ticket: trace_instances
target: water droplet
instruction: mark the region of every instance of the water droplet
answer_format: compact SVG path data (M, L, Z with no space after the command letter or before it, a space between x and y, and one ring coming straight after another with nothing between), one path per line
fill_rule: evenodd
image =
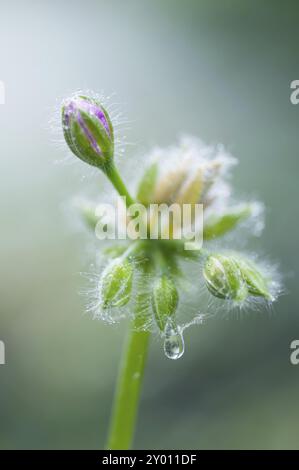
M182 333L173 320L172 319L167 322L164 332L165 337L164 342L164 352L167 358L175 360L180 358L184 353L184 341Z

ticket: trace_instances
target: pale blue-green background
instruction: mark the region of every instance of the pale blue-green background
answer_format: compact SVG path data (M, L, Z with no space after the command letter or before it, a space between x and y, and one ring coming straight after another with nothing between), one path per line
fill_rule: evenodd
M5 340L7 364L0 367L0 448L103 448L117 367L126 325L109 327L84 315L84 299L78 295L83 282L78 273L89 269L92 249L87 238L74 231L63 206L71 197L89 187L101 186L103 176L93 177L83 165L53 164L64 157L64 150L55 146L48 122L58 99L79 88L116 92L115 101L121 103L130 122L128 139L136 144L128 149L124 165L130 165L130 156L146 151L154 144L171 144L181 132L194 133L210 143L222 142L241 160L233 181L241 194L260 197L267 205L267 227L259 242L264 253L279 261L285 278L286 293L275 306L273 311L243 316L241 320L216 319L202 327L194 327L186 332L186 353L180 361L172 362L164 358L160 342L156 339L152 345L147 369L135 444L139 448L276 448L298 448L299 416L298 406L299 368L289 363L290 341L299 337L298 281L298 148L299 106L290 104L290 81L299 78L298 53L298 2L217 0L95 1L11 1L1 6L0 33L0 78L6 84L6 104L0 107L1 240L0 251L0 339Z

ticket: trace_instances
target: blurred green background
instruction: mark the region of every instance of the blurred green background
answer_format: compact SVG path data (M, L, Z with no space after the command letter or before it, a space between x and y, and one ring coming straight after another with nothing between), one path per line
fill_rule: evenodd
M64 157L66 151L54 145L48 120L60 98L80 88L113 93L131 122L127 139L136 143L126 151L126 166L130 166L130 156L146 151L154 144L169 145L183 132L194 134L211 143L222 142L241 161L235 172L234 184L238 192L263 199L267 205L266 228L258 243L267 255L280 261L286 292L271 311L243 315L241 319L219 317L202 326L191 327L185 334L186 352L181 360L173 362L165 359L159 339L153 340L147 368L135 443L136 448L179 449L298 448L299 414L298 406L299 368L290 364L290 342L299 337L298 280L298 181L299 107L290 103L290 81L298 79L299 5L296 1L179 0L123 1L12 1L1 6L0 54L0 78L6 84L6 104L0 106L1 240L0 250L1 298L0 337L5 343L7 364L0 367L0 447L4 449L103 448L105 439L119 358L126 325L107 326L84 315L84 299L78 295L83 282L78 272L88 270L93 251L85 237L73 230L64 208L68 200L88 187L101 187L103 175L93 176L85 165L53 164Z

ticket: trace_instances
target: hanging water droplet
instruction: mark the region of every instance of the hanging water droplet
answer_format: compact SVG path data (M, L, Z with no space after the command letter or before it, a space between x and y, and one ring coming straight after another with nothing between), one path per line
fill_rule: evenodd
M184 353L184 341L182 333L179 329L175 323L173 319L172 319L167 322L164 332L165 337L164 342L164 352L167 358L175 360L180 358Z

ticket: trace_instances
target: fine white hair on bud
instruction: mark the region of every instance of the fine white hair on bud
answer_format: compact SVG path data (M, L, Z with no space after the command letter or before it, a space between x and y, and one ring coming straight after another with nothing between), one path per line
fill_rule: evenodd
M161 331L164 331L166 326L169 319L173 319L177 308L179 295L175 284L172 279L165 275L163 275L155 280L153 287L152 296L152 306L157 324Z
M48 121L48 127L52 136L52 142L59 151L62 156L56 159L55 163L59 164L63 163L69 165L74 166L78 165L78 171L82 172L82 166L78 164L82 158L74 158L73 150L66 144L64 128L61 122L61 110L67 104L73 101L78 101L80 97L86 97L94 102L99 104L107 112L109 120L113 130L113 149L114 159L121 158L128 146L133 145L127 139L126 134L130 128L130 122L124 115L121 103L117 102L115 93L108 95L104 93L97 93L89 89L79 89L65 97L57 99L53 110L50 111L50 117ZM85 166L84 176L93 176L97 174L96 167L98 166L96 161L92 160L97 164L95 166ZM83 162L87 159L87 155L83 158Z
M263 262L258 262L250 255L233 251L217 254L212 254L208 256L203 267L203 274L207 289L214 298L222 299L226 302L223 305L225 311L234 309L236 307L243 310L251 308L255 310L263 305L272 305L282 291L281 286L281 281L276 266L272 264ZM221 302L214 305L212 301L213 309L216 305L221 309Z
M248 296L248 290L240 268L238 264L233 257L216 254L212 254L207 259L204 269L204 276L208 290L216 297L223 299L233 300L237 302L243 302Z
M121 307L125 305L129 302L132 288L133 270L132 265L127 259L123 259L120 257L110 262L103 272L99 284L100 298L103 309Z
M103 169L111 164L114 154L114 130L108 113L101 103L93 98L83 95L76 95L64 100L61 111L62 115L62 124L65 140L72 153L85 162L93 166Z

